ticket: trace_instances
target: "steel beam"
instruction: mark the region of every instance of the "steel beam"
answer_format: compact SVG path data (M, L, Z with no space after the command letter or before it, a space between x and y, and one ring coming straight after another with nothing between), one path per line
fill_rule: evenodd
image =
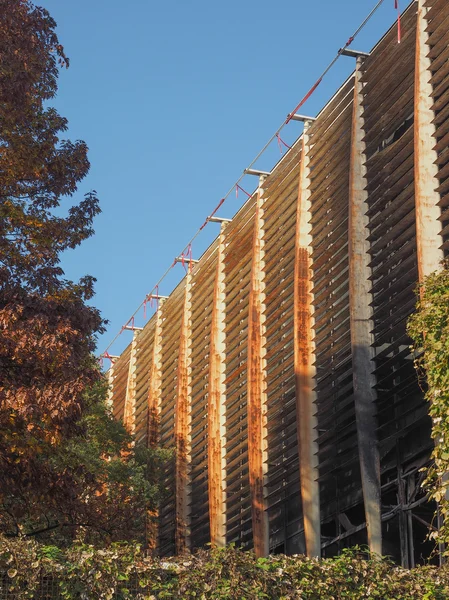
M176 257L174 262L177 264L179 263L193 265L197 264L200 261L197 259L192 259L184 257Z
M267 413L265 344L264 289L264 248L263 229L264 225L263 212L264 195L263 184L265 176L261 175L257 194L252 253L252 264L249 298L248 337L248 370L247 393L248 427L248 454L253 540L255 554L259 557L269 555L269 540L268 517L265 504L266 491L265 486L267 463Z
M140 332L136 330L134 333L131 348L128 374L124 410L123 423L127 430L133 435L135 433L136 399L136 377L137 355L137 349L138 337Z
M208 217L207 221L213 223L218 223L222 224L224 223L228 223L232 221L232 219L226 218L218 217L210 216L212 217Z
M175 449L176 455L175 460L176 466L175 481L176 506L175 529L175 543L176 555L184 554L190 550L190 512L189 507L190 485L191 439L190 425L191 421L191 272L186 275L183 315L180 334L180 341L177 374L177 389L175 423Z
M370 53L354 50L347 48L342 50L341 55L344 56L355 58L363 57L365 58L370 56Z
M210 533L210 539L213 547L223 547L226 543L226 496L225 492L226 474L225 449L225 373L225 286L224 263L225 230L228 223L223 222L221 226L217 254L217 263L214 287L209 358L208 405L208 482Z
M306 123L307 122L311 122L316 121L316 117L307 116L299 114L294 114L291 116L291 120L298 121Z
M359 458L369 547L372 552L382 555L381 502L380 462L376 430L376 398L374 368L372 306L370 258L369 254L367 204L368 195L366 178L363 106L363 85L361 80L364 58L358 56L355 75L351 143L349 194L349 226L348 235L350 324L354 396Z
M308 152L309 148L309 123L306 121L303 134L296 223L294 287L294 359L297 414L297 424L300 470L300 480L306 547L308 557L320 557L320 508L318 478L317 435L315 380L315 346L312 333L314 323L313 310L312 277L310 206L310 173Z
M435 115L432 109L433 102L431 78L431 61L428 55L430 48L428 44L429 35L426 29L428 24L425 18L427 10L424 0L418 0L417 24L415 65L414 126L415 201L418 269L420 283L428 275L441 267L441 263L443 259L441 231L441 224L439 220L441 212L438 204L440 197L436 189L440 185L437 178L438 168L436 164L437 155L433 148L436 144L434 119Z
M266 176L270 175L270 173L271 172L248 168L244 170L244 174L247 175L254 175L259 177Z

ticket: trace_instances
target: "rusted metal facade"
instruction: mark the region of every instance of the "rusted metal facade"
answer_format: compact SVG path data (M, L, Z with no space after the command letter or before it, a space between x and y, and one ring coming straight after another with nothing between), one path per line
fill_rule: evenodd
M420 278L437 268L449 244L449 3L445 0L416 0L402 16L402 42L397 44L395 29L390 30L367 57L358 57L355 71L315 119L305 122L304 132L231 221L223 224L216 240L164 303L114 364L110 374L113 413L136 435L136 442L175 448L176 455L164 474L169 497L160 506L156 546L161 556L184 552L211 543L218 546L233 542L244 548L254 548L259 555L275 552L333 555L346 546L369 543L372 550L389 554L409 567L428 554L425 538L433 512L420 489L421 469L428 461L432 445L427 407L415 373L405 322L415 307L415 287Z

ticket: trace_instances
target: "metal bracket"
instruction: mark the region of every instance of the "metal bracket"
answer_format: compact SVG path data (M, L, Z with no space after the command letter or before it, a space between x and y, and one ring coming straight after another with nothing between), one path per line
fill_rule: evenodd
M348 49L344 49L341 53L341 55L351 57L353 58L357 58L361 57L365 58L370 56L370 53L365 52L361 51L358 51L347 48Z
M146 300L152 300L150 299L159 300L165 300L169 298L169 296L158 295L148 294L146 298Z
M223 218L217 217L208 217L207 221L209 222L222 223L228 223L232 221L232 219Z
M264 171L260 170L252 169L245 169L244 172L245 175L267 176L268 176L271 174L271 172Z
M196 259L193 259L177 257L174 262L177 263L189 263L196 264L200 261Z
M304 122L311 121L315 121L316 119L316 117L305 116L303 115L298 114L294 114L291 116L291 120Z

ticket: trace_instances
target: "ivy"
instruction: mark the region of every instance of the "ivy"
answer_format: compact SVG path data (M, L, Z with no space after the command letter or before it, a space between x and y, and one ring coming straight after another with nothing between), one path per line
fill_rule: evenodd
M434 443L432 462L426 473L426 478L423 484L431 499L438 503L440 513L442 517L438 530L431 532L430 537L447 544L449 540L449 463L449 263L445 262L443 269L428 276L423 282L418 291L419 295L416 312L410 318L408 324L408 333L414 342L415 364L422 387L426 390L425 396L429 403L429 413L432 420L432 436Z
M86 544L75 544L69 549L42 546L33 540L0 538L0 596L17 600L38 598L42 581L53 581L54 596L44 595L53 600L97 599L106 600L162 600L167 599L228 600L361 600L365 599L392 600L443 600L449 598L449 568L419 567L410 571L396 566L388 560L370 556L360 549L345 550L341 556L333 559L310 559L302 555L290 556L278 555L258 560L252 552L243 552L233 547L204 551L184 558L158 559L145 557L139 546L128 544L113 544L109 547L100 549Z

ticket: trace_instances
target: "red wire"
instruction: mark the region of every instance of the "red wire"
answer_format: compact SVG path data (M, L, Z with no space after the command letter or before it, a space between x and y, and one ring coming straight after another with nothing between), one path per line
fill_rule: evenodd
M395 0L395 10L396 8L398 14L397 17L397 21L398 39L398 43L401 43L401 14L399 4L399 0Z
M107 351L105 351L102 356L103 356L111 361L111 364L114 364L114 361L110 355Z
M211 217L213 217L225 201L225 198L222 198L219 203L213 211L207 218L203 224L200 228L200 230L204 229L204 228L208 223L209 222Z
M238 184L236 184L236 197L238 197L238 192L239 190L246 194L249 199L251 196L251 194L250 194L245 190Z
M322 77L320 77L301 101L289 115L288 115L285 124L289 123L293 116L309 98L314 92L321 82L322 81Z
M291 145L290 147L281 137L279 133L278 132L276 136L277 138L278 144L281 154L283 154L283 152L282 145L286 147L287 149L291 149Z

